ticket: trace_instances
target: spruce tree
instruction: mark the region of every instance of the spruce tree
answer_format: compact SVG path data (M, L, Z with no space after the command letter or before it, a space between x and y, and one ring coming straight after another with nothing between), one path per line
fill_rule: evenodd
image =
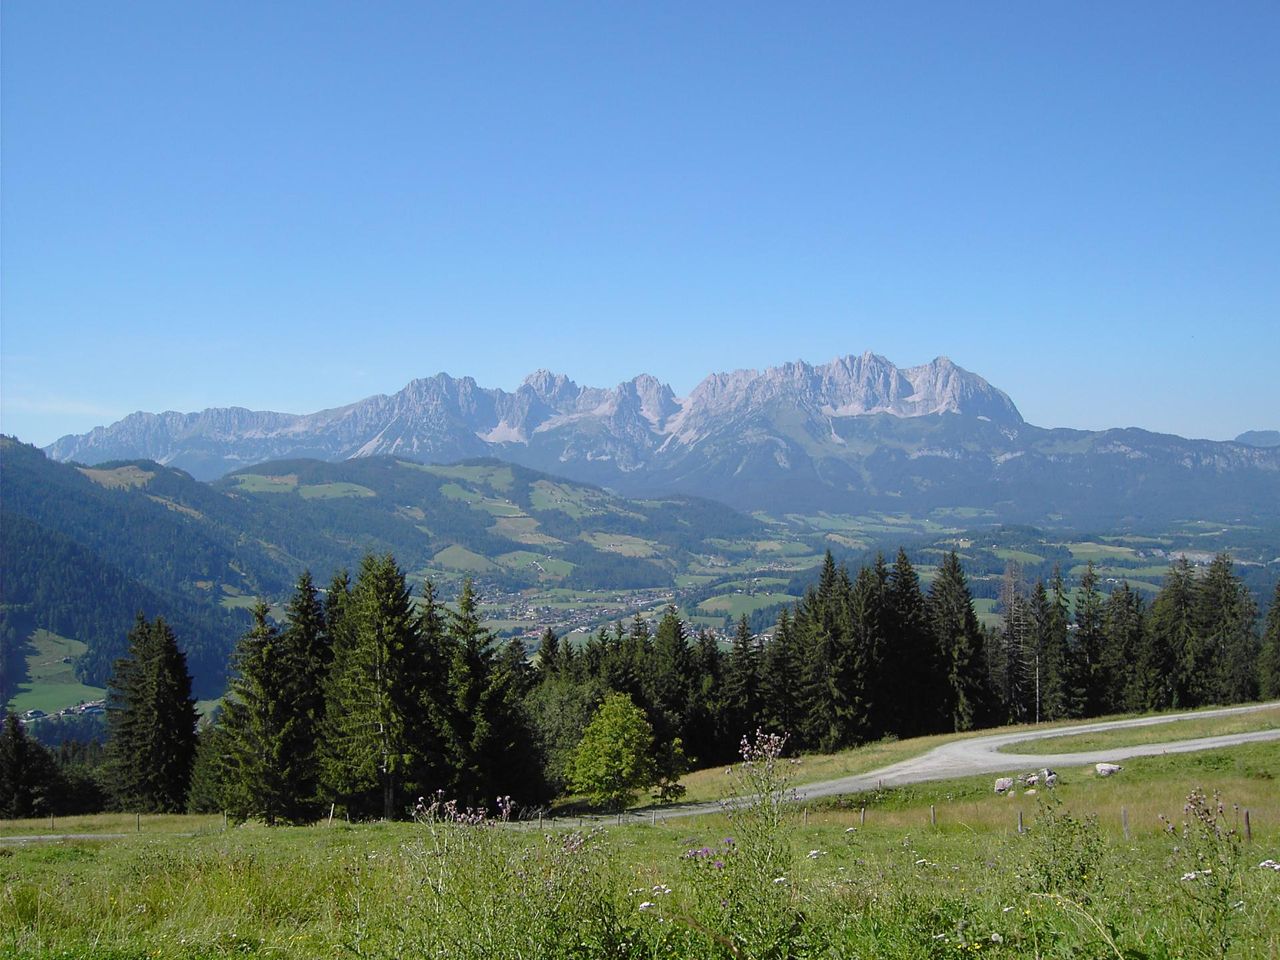
M1280 582L1278 582L1269 607L1260 653L1258 671L1260 691L1264 698L1280 697Z
M179 812L184 809L196 748L196 712L185 655L179 650L173 632L160 616L151 624L140 614L130 635L127 657L117 660L108 687L107 721L108 725L107 763L116 799L124 808L141 812Z
M1100 679L1098 675L1100 656L1103 642L1102 629L1102 599L1097 590L1098 578L1091 559L1080 581L1074 607L1075 631L1073 639L1072 652L1073 694L1080 716L1097 716L1101 711Z
M1203 679L1198 672L1203 663L1198 635L1195 573L1184 555L1172 565L1158 594L1152 604L1145 644L1139 659L1146 694L1144 708L1149 710L1198 706L1202 701Z
M929 592L928 601L930 620L938 650L946 666L947 690L945 706L950 716L952 728L958 732L972 729L985 721L988 701L987 670L983 635L978 624L966 578L957 555L953 550L944 559Z
M236 820L259 819L270 826L279 822L298 823L314 819L316 779L313 752L315 730L311 723L310 705L306 702L307 666L301 653L269 620L267 604L259 602L253 610L254 625L239 642L234 659L236 674L229 687L221 722L224 751L227 810Z
M722 739L732 746L744 735L754 731L760 709L761 666L759 652L747 618L744 614L739 620L726 665L724 684L724 706L722 716Z
M780 612L773 635L763 650L761 669L761 727L776 734L793 734L801 724L796 695L801 675L797 655L792 616L785 608Z
M449 692L450 714L448 751L454 780L454 788L460 800L475 804L484 803L491 792L490 783L493 772L488 766L494 752L488 740L496 734L483 712L489 699L493 656L490 647L492 635L484 625L479 613L479 600L470 577L464 583L454 610L448 612L448 627L452 656L449 672Z
M334 637L333 662L326 687L325 738L322 771L329 793L355 813L392 819L397 811L398 794L419 763L413 747L415 725L421 723L421 692L429 665L419 642L416 617L405 580L393 557L367 555L350 596L333 608L337 613L330 626Z
M0 819L10 820L36 817L53 812L58 799L60 777L54 758L44 746L29 736L14 714L6 711L0 714L3 719L0 723Z
M1100 663L1101 683L1101 708L1103 712L1135 712L1143 709L1146 701L1143 681L1139 674L1145 641L1145 610L1142 597L1125 581L1110 594L1103 611L1103 644Z
M918 577L905 551L900 548L895 563L888 573L885 599L886 615L884 660L882 665L883 689L881 696L889 712L888 729L902 737L912 737L945 729L941 706L945 701L946 675L929 627L925 600Z
M1199 585L1197 600L1197 637L1205 684L1201 703L1238 703L1256 698L1258 690L1257 665L1260 647L1257 631L1257 607L1248 589L1234 572L1231 557L1223 551L1214 558Z

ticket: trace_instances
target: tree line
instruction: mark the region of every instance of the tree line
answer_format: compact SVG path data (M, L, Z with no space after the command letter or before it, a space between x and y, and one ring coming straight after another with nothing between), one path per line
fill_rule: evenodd
M907 737L998 724L1231 702L1280 695L1280 586L1262 630L1255 604L1224 553L1199 574L1185 559L1175 563L1151 604L1125 583L1105 595L1091 565L1071 597L1060 573L1028 586L1011 566L1001 587L1002 626L988 629L979 622L964 569L955 552L945 557L926 590L904 550L891 565L882 557L853 573L827 555L818 578L793 607L782 611L769 636L756 635L744 618L728 644L704 630L693 634L671 606L652 624L637 614L575 644L547 630L532 658L519 639L499 643L485 626L470 582L452 605L443 604L429 580L415 599L393 556L366 556L354 580L342 572L322 592L305 573L276 624L261 603L234 654L233 678L216 721L197 731L189 675L169 626L139 619L111 679L103 782L116 807L145 810L226 810L232 817L276 823L310 822L333 808L356 818L402 816L418 797L439 792L477 806L508 794L532 805L576 787L583 735L609 698L625 696L649 725L647 769L661 797L679 795L678 778L690 766L732 762L743 732L757 728L789 733L794 750L827 752L888 736ZM12 749L22 730L13 722L0 735L0 767L20 751L34 770L34 741ZM44 791L46 806L56 806L57 786ZM55 776L61 765L48 762L43 776ZM26 789L28 807L41 790Z

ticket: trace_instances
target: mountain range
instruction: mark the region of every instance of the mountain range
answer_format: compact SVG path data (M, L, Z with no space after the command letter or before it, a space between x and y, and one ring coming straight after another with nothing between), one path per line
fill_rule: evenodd
M773 514L888 511L925 515L938 509L970 509L996 520L1077 526L1141 525L1185 518L1280 520L1280 448L1195 440L1131 429L1092 431L1042 428L1026 423L1008 395L944 357L905 370L870 352L816 365L800 361L767 369L709 375L685 397L645 373L610 389L581 386L562 374L537 370L513 392L482 388L470 377L437 376L413 381L395 394L369 397L346 406L303 415L220 407L193 413L137 413L83 435L63 437L46 449L52 458L82 462L147 458L209 480L262 461L300 457L331 461L386 455L430 464L489 456L639 497L680 493L717 499L736 508Z

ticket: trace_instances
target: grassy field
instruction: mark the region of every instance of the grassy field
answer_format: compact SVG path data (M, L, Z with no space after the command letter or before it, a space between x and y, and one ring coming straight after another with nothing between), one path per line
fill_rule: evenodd
M1019 754L1045 754L1081 752L1133 745L1164 743L1181 740L1276 729L1280 728L1280 706L1237 715L1188 719L1146 726L1092 733L1068 735L1025 741L1002 748L1004 752Z
M349 497L376 497L376 492L360 484L344 482L335 482L322 484L304 485L298 488L299 494L305 499L337 499Z
M34 708L50 713L86 701L98 700L105 696L105 689L85 685L76 678L72 662L85 651L86 646L78 641L62 637L45 630L36 630L29 640L32 651L26 659L27 680L19 685L8 707L18 714Z
M1258 864L1277 855L1280 796L1272 781L1280 746L1256 745L1214 753L1136 759L1112 780L1066 776L1052 800L994 797L987 777L949 781L801 808L760 804L736 814L602 829L563 824L470 827L448 822L221 829L220 818L145 818L140 835L128 816L75 824L76 832L125 833L126 837L34 845L0 844L0 955L40 958L390 957L532 958L943 957L1275 957L1280 948L1280 873ZM1186 800L1197 788L1222 790L1226 803L1220 818L1214 806ZM1228 832L1241 823L1236 801L1251 812L1252 843ZM761 764L755 782L780 797L786 787ZM3 825L9 835L47 827L46 822ZM1129 836L1121 832L1121 808L1128 814Z
M794 604L799 598L791 595L779 593L759 593L753 594L736 593L715 596L703 601L698 607L704 613L725 615L735 622L743 615L749 615L759 609L780 604Z

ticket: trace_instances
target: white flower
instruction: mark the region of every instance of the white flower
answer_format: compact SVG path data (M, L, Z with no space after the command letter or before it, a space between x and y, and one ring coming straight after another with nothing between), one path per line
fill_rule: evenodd
M998 944L1003 943L1004 938L999 932L992 933L990 938L992 942Z
M773 879L772 882L774 884L784 884L787 882L787 878L784 876L780 876Z
M815 849L808 851L807 858L810 859L816 859L824 855L825 851Z
M651 909L657 905L653 902L649 901L644 901L639 906L639 910L646 911Z
M857 829L856 827L849 827L844 831L846 834L851 833L855 833Z
M924 858L915 860L915 865L917 866L926 865L928 861Z
M1192 881L1196 879L1198 875L1196 872L1189 872L1184 874L1181 878L1182 881Z
M659 884L652 887L652 893L662 895L670 894L671 890L666 884Z

